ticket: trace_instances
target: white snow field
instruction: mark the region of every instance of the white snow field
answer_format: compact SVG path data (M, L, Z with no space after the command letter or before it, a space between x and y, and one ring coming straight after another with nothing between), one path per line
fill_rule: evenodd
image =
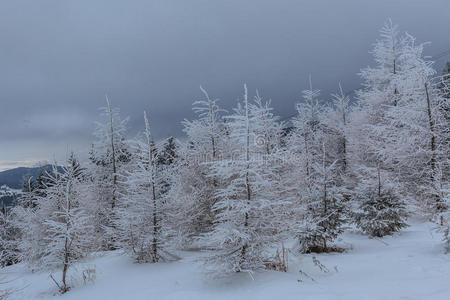
M202 266L197 260L203 254L198 252L184 252L182 260L170 263L146 264L136 264L118 251L103 254L75 267L71 273L72 290L63 295L59 295L47 272L31 273L27 267L21 264L2 269L3 281L11 281L0 288L19 289L7 299L125 299L129 300L142 299L247 299L379 299L450 299L450 255L444 254L440 235L434 231L435 224L417 222L401 232L382 239L370 239L357 232L346 232L339 243L349 249L344 253L316 255L317 259L328 269L328 273L321 271L313 262L312 255L302 255L299 259L290 254L289 273L267 271L253 274L253 279L247 274L235 274L231 279L218 281L206 278L202 271ZM96 267L95 281L84 283L81 273L84 269ZM60 272L55 272L53 276L60 276ZM301 275L300 269L309 276Z

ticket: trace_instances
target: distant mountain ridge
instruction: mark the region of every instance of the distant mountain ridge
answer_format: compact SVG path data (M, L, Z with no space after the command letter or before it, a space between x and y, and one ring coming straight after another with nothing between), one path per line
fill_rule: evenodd
M23 180L31 175L35 180L39 174L43 170L49 170L53 167L50 165L45 165L40 167L20 167L12 169L7 170L0 172L0 186L5 185L13 189L22 189Z

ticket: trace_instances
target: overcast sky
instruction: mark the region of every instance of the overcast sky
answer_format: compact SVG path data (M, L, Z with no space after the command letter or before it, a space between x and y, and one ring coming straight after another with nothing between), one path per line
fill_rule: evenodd
M157 1L145 0L121 1L103 0L0 0L0 170L21 165L30 165L42 160L64 159L69 149L84 152L92 140L93 123L98 119L98 107L103 106L106 93L115 107L120 107L124 116L130 116L130 134L134 135L142 126L142 110L146 110L150 116L154 134L158 138L181 135L181 121L185 118L192 118L191 103L201 97L200 84L226 108L234 106L245 81L253 92L257 87L264 98L270 98L277 112L284 117L294 114L294 103L298 102L311 74L315 88L321 89L324 102L341 81L345 90L357 88L360 82L356 74L360 68L372 64L369 51L378 35L378 30L388 18L422 42L431 41L425 53L433 55L450 49L450 1L446 0L309 0L290 1L286 0L161 0ZM445 59L441 59L436 66L439 70Z

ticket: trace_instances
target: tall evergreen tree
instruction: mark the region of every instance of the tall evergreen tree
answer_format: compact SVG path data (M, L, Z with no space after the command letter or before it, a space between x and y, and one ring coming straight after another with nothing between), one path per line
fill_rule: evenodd
M124 181L125 191L122 197L117 211L118 215L117 225L119 231L118 238L118 243L128 252L134 257L137 262L152 262L165 261L173 258L167 250L170 233L167 220L169 216L167 213L166 204L164 200L162 190L164 182L163 177L164 173L160 173L158 169L158 161L159 159L153 139L151 135L150 126L146 113L144 111L144 116L145 130L142 138L133 142L134 155L133 166L132 170L126 173Z
M265 267L267 247L278 241L277 235L280 229L276 227L279 215L273 214L282 203L277 194L276 183L278 179L276 166L267 162L271 157L269 153L265 159L257 156L259 145L255 138L257 132L268 127L260 125L267 122L256 121L260 114L253 114L248 99L246 85L243 103L236 108L235 113L227 117L230 130L230 138L235 146L232 158L218 160L212 164L210 176L222 178L228 183L217 190L215 196L219 200L214 204L213 209L217 214L213 230L202 237L204 242L215 250L205 260L213 273L221 275L236 272L251 272ZM258 101L254 108L259 108Z
M107 98L107 106L101 109L101 116L105 119L103 123L98 122L94 134L97 140L93 145L90 154L90 176L93 182L93 192L95 193L96 211L95 213L98 221L96 226L97 238L101 248L106 249L113 249L115 246L115 230L114 225L116 217L115 209L123 188L121 184L123 175L131 159L131 154L126 139L126 125L129 119L121 119L119 110L111 106Z
M303 210L303 214L297 214L301 219L296 219L293 226L295 234L298 240L298 250L303 253L308 252L327 252L331 249L330 245L343 231L343 226L346 221L346 206L343 200L343 188L336 185L333 179L332 174L335 168L335 161L331 165L327 165L326 151L323 143L322 148L322 164L313 164L313 170L311 176L315 179L311 180L311 188L305 192L302 196L306 205L295 210Z
M66 166L60 168L54 165L51 172L47 172L45 195L38 195L34 200L35 206L19 206L14 210L17 217L16 221L20 223L21 237L19 248L22 260L36 267L49 270L55 267L62 267L62 278L59 282L54 279L63 294L70 288L67 279L68 269L75 262L88 254L93 244L93 216L89 215L87 209L90 197L86 194L89 192L81 175L82 170L76 162L75 156L71 155Z
M201 87L205 99L193 102L193 110L198 114L198 119L191 121L186 120L182 123L188 140L179 147L180 157L172 167L178 171L171 182L171 188L168 195L173 200L174 209L178 212L173 220L178 223L178 234L180 244L190 247L198 235L211 230L215 216L213 206L217 200L215 195L221 184L221 178L214 175L210 176L210 163L230 155L225 137L225 125L221 117L223 110L219 107L217 99L212 99L206 91Z

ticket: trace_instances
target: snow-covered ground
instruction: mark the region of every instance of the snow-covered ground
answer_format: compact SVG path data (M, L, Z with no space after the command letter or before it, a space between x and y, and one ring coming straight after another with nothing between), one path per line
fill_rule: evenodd
M317 258L330 272L322 272L313 262L312 255L304 255L298 258L290 256L289 273L270 271L253 274L253 279L247 274L237 274L225 281L207 279L202 272L201 264L196 261L202 254L195 252L185 252L180 262L136 265L118 252L106 253L76 267L71 274L71 281L77 285L65 295L59 296L48 272L30 273L24 265L20 264L3 269L4 279L11 282L0 287L19 288L9 299L129 299L228 299L347 299L450 299L450 255L444 255L440 235L433 230L434 225L430 223L416 223L401 232L382 239L370 239L356 232L348 232L343 235L340 244L350 249L345 253L316 255ZM84 283L80 272L89 268L96 268L96 281ZM300 269L309 276L301 275ZM54 276L61 276L56 271Z

